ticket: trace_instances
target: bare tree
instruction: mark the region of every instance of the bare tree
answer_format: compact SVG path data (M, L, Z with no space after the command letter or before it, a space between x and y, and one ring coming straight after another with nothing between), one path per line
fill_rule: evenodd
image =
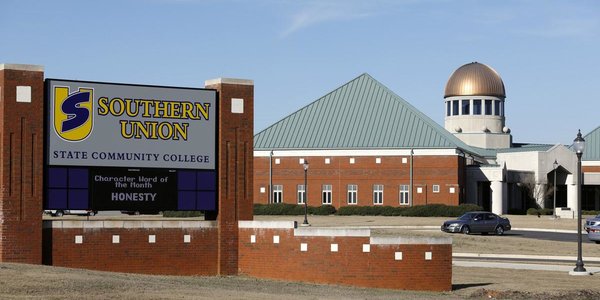
M540 184L536 183L534 176L526 176L521 183L522 188L525 190L528 198L535 201L535 203L537 206L536 208L546 207L545 203L544 203L547 198L553 194L555 187L551 185L547 184Z

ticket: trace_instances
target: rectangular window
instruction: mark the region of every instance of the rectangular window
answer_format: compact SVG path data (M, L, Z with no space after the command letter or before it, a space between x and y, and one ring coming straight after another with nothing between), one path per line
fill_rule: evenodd
M451 101L447 101L446 103L447 105L446 104L447 108L446 106L447 110L447 116L450 116L451 114Z
M440 186L438 185L433 185L432 189L433 191L433 193L439 193L440 189Z
M485 100L485 115L492 115L492 100Z
M501 103L499 100L495 100L494 103L494 115L499 116L501 115L501 110L500 106L501 107L500 103Z
M351 184L350 183L347 187L347 203L350 204L357 204L357 185Z
M409 185L400 185L400 190L399 201L401 205L408 205L409 203Z
M473 100L473 114L476 115L481 115L482 113L482 100L480 99L477 99Z
M380 184L375 184L373 187L373 203L377 205L378 204L383 204L383 190L384 186Z
M322 204L331 204L332 202L332 185L322 185Z
M305 186L303 185L297 185L297 203L300 204L304 204L306 200Z
M459 115L459 102L458 100L454 100L453 102L452 100L453 110L452 115Z
M282 203L283 195L283 185L273 185L273 197L272 199L273 203Z
M462 115L469 115L470 113L470 100L462 100Z

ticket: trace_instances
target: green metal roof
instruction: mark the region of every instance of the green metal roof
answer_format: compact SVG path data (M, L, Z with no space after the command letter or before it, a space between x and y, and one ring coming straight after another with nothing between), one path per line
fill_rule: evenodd
M460 148L466 151L475 153L474 150L386 87L365 73L260 132L254 136L254 150L291 149L335 149L432 148Z
M598 127L592 131L584 136L585 142L585 147L583 155L581 160L590 161L600 161L600 127Z

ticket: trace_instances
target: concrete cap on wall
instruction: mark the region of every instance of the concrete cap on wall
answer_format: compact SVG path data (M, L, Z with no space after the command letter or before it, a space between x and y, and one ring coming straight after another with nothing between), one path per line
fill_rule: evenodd
M375 245L393 245L416 244L440 245L447 244L452 244L452 237L370 237L370 244Z
M42 72L44 71L44 67L40 65L17 64L0 64L0 70L10 70L27 71L38 72Z
M307 227L304 227L295 229L294 236L314 236L337 237L370 237L371 233L370 229L352 228L329 228Z
M294 221L258 221L252 220L254 221L238 221L238 227L246 229L290 229L297 228L297 223Z
M216 228L218 224L214 221L195 221L173 220L152 221L144 220L129 220L125 221L117 220L97 220L93 221L83 220L65 220L59 221L43 220L43 228L56 228L60 229L73 228L85 228L89 229L94 228L121 228L128 229L151 228L180 228L184 229L195 228Z
M217 78L215 79L206 80L205 83L205 87L207 86L221 84L226 84L247 85L254 85L254 84L253 80L244 79L226 78Z

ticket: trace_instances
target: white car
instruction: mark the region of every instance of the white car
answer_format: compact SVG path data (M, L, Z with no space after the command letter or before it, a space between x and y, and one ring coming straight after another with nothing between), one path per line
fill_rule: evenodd
M59 217L65 215L80 215L93 216L97 214L97 211L89 210L44 210L44 213Z

